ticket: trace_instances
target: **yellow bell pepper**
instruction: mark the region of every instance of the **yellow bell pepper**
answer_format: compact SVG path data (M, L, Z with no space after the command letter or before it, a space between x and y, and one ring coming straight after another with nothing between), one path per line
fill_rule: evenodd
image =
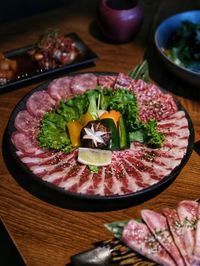
M80 134L81 130L83 127L83 125L78 121L71 121L67 123L67 126L69 134L70 139L73 147L79 147L80 145Z
M88 122L89 122L94 120L93 115L92 117L91 113L87 112L85 114L84 113L80 119L80 123L84 126L86 126Z

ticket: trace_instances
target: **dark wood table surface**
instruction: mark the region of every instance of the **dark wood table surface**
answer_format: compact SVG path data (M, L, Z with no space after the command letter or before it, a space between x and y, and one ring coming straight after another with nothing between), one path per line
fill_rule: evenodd
M110 222L139 217L139 213L142 208L149 208L158 211L167 206L175 207L178 201L185 199L195 199L200 197L200 157L194 150L189 161L173 183L164 191L152 199L139 205L121 210L108 212L83 212L62 208L48 203L39 199L28 192L18 184L9 172L1 155L0 164L0 216L27 264L31 266L52 265L60 266L68 264L71 256L91 247L93 242L112 238L112 234L107 231L103 225ZM160 86L173 93L187 110L193 122L195 133L195 143L200 139L200 111L199 92L200 88L196 88L181 81L168 72L156 54L152 44L152 36L157 25L165 18L173 14L186 10L199 9L200 3L196 0L176 0L172 1L160 0L153 1L143 0L145 16L141 29L130 42L123 44L114 44L107 42L101 34L96 23L96 8L98 1L75 0L64 2L55 9L14 21L2 22L0 26L0 51L7 51L33 43L43 33L48 29L59 29L61 33L76 32L93 50L99 57L95 64L78 72L89 71L102 71L127 72L146 57L149 63L151 79ZM38 83L0 93L0 131L1 141L11 112L20 99L27 93L40 84Z

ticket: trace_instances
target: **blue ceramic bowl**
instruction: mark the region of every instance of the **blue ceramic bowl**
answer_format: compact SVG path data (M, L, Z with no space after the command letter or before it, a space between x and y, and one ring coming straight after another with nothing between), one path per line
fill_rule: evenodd
M166 48L169 41L171 35L173 31L180 27L183 21L190 21L194 23L200 23L200 10L196 10L192 11L188 11L174 15L168 18L161 23L156 30L154 38L155 44L160 55L166 65L170 71L171 71L180 78L185 81L193 85L198 86L200 85L200 73L195 72L184 67L179 66L177 65L166 56L163 51Z

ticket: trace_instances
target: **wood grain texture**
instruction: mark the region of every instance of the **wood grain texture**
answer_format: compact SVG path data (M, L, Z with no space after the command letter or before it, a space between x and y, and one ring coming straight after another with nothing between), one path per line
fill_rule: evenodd
M200 158L194 150L189 161L172 185L159 195L152 199L137 206L118 211L95 213L74 211L57 207L40 200L19 186L10 174L1 155L0 166L0 214L15 242L23 256L28 266L62 266L68 263L71 255L82 251L91 247L92 243L113 237L104 227L103 224L119 220L126 220L132 217L138 218L141 208L150 208L158 211L167 206L174 207L178 201L185 199L195 199L200 197ZM168 1L160 0L153 1L143 0L145 16L140 32L127 44L114 44L107 42L101 34L96 23L96 7L99 1L80 0L68 1L56 9L19 20L0 24L0 51L6 51L35 42L40 34L49 29L60 29L61 33L76 32L94 51L99 57L95 66L79 71L106 71L127 72L146 57L149 62L151 78L160 86L172 92L188 111L194 124L195 134L195 141L200 140L200 103L197 99L199 92L199 88L194 88L173 77L164 67L151 49L152 45L152 35L158 23L169 15L185 10L200 8L199 1L181 0ZM0 134L1 140L11 112L20 99L39 84L35 84L0 94Z

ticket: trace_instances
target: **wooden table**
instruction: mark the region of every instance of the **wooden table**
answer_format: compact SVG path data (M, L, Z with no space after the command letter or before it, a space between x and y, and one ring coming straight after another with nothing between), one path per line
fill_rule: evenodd
M158 211L167 206L175 207L177 202L184 199L195 199L200 197L200 157L194 150L189 161L174 182L163 192L154 198L142 204L122 210L109 212L80 212L57 207L40 200L22 188L10 174L1 155L0 168L0 215L26 262L30 266L53 265L60 266L68 264L71 256L91 247L94 242L111 238L111 234L104 228L103 224L115 221L139 217L139 213L142 208L149 208ZM154 54L152 46L152 35L159 22L169 15L185 10L200 8L199 1L186 1L176 0L172 1L148 0L143 1L145 13L145 17L141 28L137 35L127 44L111 44L103 38L96 25L96 8L98 1L75 0L64 3L59 8L16 21L1 23L0 28L0 51L5 51L24 46L34 42L40 34L50 28L59 29L62 33L75 32L96 52L99 58L94 66L80 71L106 71L127 72L146 57L149 59L150 74L153 80L166 89L174 93L189 113L193 122L195 131L195 141L200 140L200 101L190 99L199 97L199 89L186 84L172 76ZM5 92L0 95L0 135L2 140L5 128L12 110L21 98L40 84L36 84Z

